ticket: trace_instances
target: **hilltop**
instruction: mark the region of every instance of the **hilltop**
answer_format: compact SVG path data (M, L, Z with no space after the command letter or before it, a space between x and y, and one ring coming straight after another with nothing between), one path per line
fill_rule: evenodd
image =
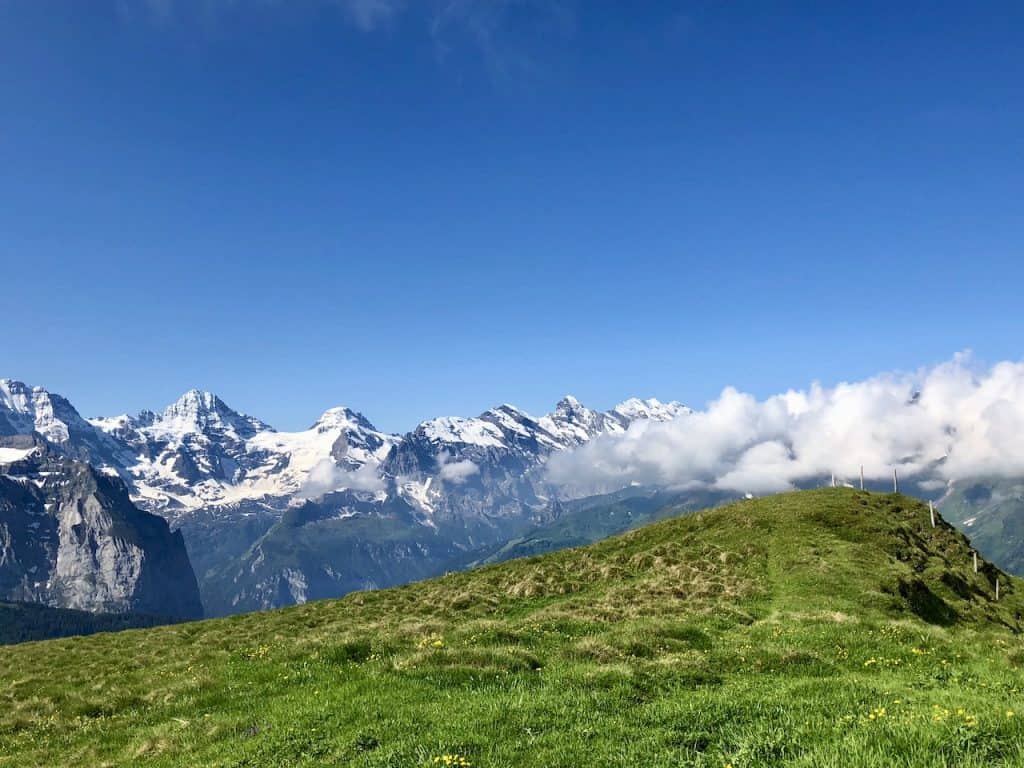
M596 544L503 563L401 587L259 614L0 648L0 765L426 766L430 765L523 766L941 766L1024 765L1024 732L1014 711L1024 686L1023 585L983 560L975 574L969 542L946 522L931 526L927 506L909 497L840 488L782 494L665 520Z

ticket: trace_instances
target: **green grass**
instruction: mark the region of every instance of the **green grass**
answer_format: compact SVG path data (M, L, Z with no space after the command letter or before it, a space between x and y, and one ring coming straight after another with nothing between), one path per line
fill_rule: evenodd
M444 760L476 766L967 766L1024 765L1024 642L1020 635L1024 589L987 563L974 575L967 541L944 522L932 529L925 506L906 497L830 489L780 495L669 520L588 547L519 560L403 587L261 614L0 649L0 766L433 766ZM1001 581L1001 600L994 601L995 578Z

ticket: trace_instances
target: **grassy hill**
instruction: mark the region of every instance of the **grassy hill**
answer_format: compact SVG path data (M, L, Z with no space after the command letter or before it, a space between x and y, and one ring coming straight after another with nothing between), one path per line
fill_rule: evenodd
M193 766L715 766L1024 766L1023 586L985 562L975 575L966 538L944 523L932 528L926 507L908 497L827 488L753 500L665 521L587 547L508 562L403 587L271 612L147 630L0 648L0 766L72 765Z

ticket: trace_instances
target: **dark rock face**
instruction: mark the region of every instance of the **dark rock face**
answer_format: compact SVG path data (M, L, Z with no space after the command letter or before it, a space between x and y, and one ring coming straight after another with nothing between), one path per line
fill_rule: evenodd
M32 455L0 467L0 571L0 599L41 603L49 606L110 613L142 613L181 618L201 618L202 611L197 584L180 531L172 533L165 519L140 511L129 499L127 488L119 478L102 474L87 464L52 454L41 444Z

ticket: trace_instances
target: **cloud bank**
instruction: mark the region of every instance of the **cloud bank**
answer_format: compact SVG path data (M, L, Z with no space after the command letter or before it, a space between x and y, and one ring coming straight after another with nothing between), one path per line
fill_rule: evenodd
M906 478L947 482L970 477L1024 475L1024 363L1005 362L977 371L966 353L945 364L911 374L890 373L829 388L814 384L805 390L793 390L761 400L730 387L704 409L665 423L637 422L623 434L603 436L578 449L551 457L547 477L571 496L607 492L633 483L759 493L789 489L798 483L835 474L839 479L854 480L863 464L867 479L890 479L894 467Z
M473 462L469 460L451 461L448 453L441 453L439 457L440 467L438 475L441 480L447 482L458 485L463 483L470 477L479 473L479 467Z
M370 492L385 490L385 483L378 474L376 465L366 464L354 471L345 470L339 467L330 459L323 459L311 469L297 495L301 499L315 499L334 491L345 489Z

